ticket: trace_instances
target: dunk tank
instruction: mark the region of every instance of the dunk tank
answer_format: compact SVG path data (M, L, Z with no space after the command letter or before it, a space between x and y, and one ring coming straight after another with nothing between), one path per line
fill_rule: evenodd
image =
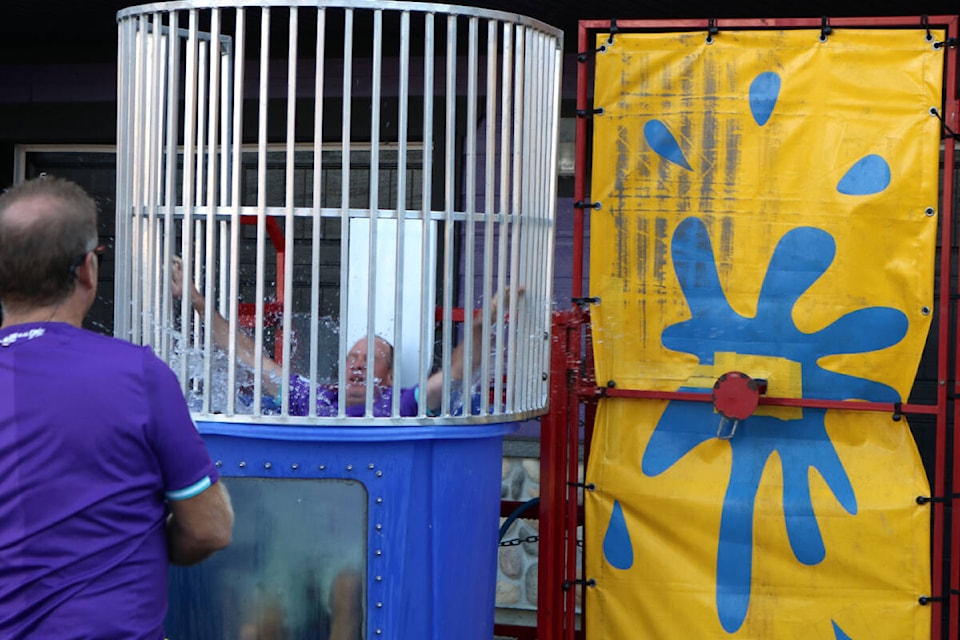
M167 637L172 638L491 638L493 624L502 439L522 421L545 413L548 397L561 33L523 16L454 6L397 2L238 2L160 2L119 11L119 68L116 335L153 347L177 372L193 416L232 495L237 520L232 546L200 566L172 571ZM321 390L344 387L354 374L346 359L354 344L365 346L367 371L374 371L376 340L390 341L392 388L421 390L440 379L440 404L401 414L400 393L378 406L383 381L367 376L362 414L348 417L342 404L331 412L318 410ZM279 365L284 383L298 376L310 386L305 410L294 407L289 383L265 390L263 355ZM201 315L172 289L171 273L176 262L207 302ZM244 360L245 339L252 341L253 360ZM469 365L454 375L459 357Z

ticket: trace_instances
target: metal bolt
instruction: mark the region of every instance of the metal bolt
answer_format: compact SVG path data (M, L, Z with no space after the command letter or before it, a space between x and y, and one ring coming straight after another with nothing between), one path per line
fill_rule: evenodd
M383 476L383 472L379 470L375 473L376 477L381 477Z
M318 468L320 471L324 471L326 469L326 465L324 464L320 464L318 467Z
M380 575L376 576L375 577L375 581L379 583L380 582L382 582L382 576L378 576Z
M368 469L371 470L372 470L375 468L375 464L373 463L369 463L368 465Z
M353 470L353 466L352 464L348 464L346 467L347 472L348 471L352 471Z
M264 465L265 470L266 469L268 469L272 468L272 463L268 462L267 461Z
M291 466L291 467L293 470L297 470L299 467L300 466L296 463L293 463Z
M220 468L223 466L223 462L219 460L215 462L216 467Z
M376 607L379 608L383 608L383 602L379 601L376 603Z
M240 469L241 468L245 468L246 467L246 463L245 461L241 461L239 464Z
M382 530L383 526L382 524L378 523L375 526L375 530L380 531Z
M375 555L378 556L382 556L382 550L378 549L375 551Z
M382 497L378 497L376 500L376 504L382 504L383 501Z

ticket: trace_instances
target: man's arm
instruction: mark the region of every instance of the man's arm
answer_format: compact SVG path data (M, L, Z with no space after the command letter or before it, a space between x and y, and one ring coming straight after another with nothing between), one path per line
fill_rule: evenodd
M427 380L424 398L428 412L434 412L440 409L442 401L443 389L443 369L433 373ZM483 357L482 348L484 334L483 315L478 313L473 315L472 345L470 371L476 371ZM451 355L450 370L450 382L460 382L466 377L464 358L465 342L461 342L454 350ZM491 324L497 320L500 295L496 293L491 300L490 311ZM505 299L509 295L509 287L502 292ZM525 289L521 287L517 293L522 295Z
M262 388L265 395L276 396L280 394L282 379L282 367L265 353L261 353L262 371ZM256 352L254 339L242 331L236 331L236 358L252 371L256 365ZM214 345L223 350L228 350L231 331L230 323L214 309L212 325ZM180 298L183 290L182 262L179 257L174 257L172 263L172 283L171 290L174 298ZM206 299L191 282L190 302L193 308L199 315L201 319L205 318Z
M215 552L228 546L231 540L234 516L228 492L222 482L218 481L196 496L181 500L170 500L168 504L171 512L166 523L169 558L171 563L179 565L191 565L203 561Z

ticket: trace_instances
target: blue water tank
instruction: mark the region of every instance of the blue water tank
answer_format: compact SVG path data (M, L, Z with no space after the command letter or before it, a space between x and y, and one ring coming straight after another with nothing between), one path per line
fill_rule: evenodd
M405 640L489 640L493 635L502 448L503 436L517 429L517 423L445 426L311 428L211 422L197 424L232 496L236 519L232 546L196 567L172 569L166 635L172 640L218 640L222 638L289 638L299 640L353 638Z

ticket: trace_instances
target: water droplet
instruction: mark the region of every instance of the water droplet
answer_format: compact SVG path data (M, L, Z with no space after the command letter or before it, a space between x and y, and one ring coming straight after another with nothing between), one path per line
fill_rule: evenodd
M665 159L686 169L692 171L691 167L687 161L675 137L661 121L653 119L649 121L644 127L644 134L648 143L654 151Z
M764 126L771 116L778 99L781 82L778 74L774 72L765 72L758 75L751 84L749 95L749 100L751 111L755 120L759 126Z
M837 185L837 190L841 193L848 195L869 195L881 192L889 185L891 177L890 166L880 155L871 154L864 157L851 167Z
M603 547L604 555L609 563L615 568L623 570L628 569L632 566L633 560L632 545L620 502L615 501L606 533L604 537Z

